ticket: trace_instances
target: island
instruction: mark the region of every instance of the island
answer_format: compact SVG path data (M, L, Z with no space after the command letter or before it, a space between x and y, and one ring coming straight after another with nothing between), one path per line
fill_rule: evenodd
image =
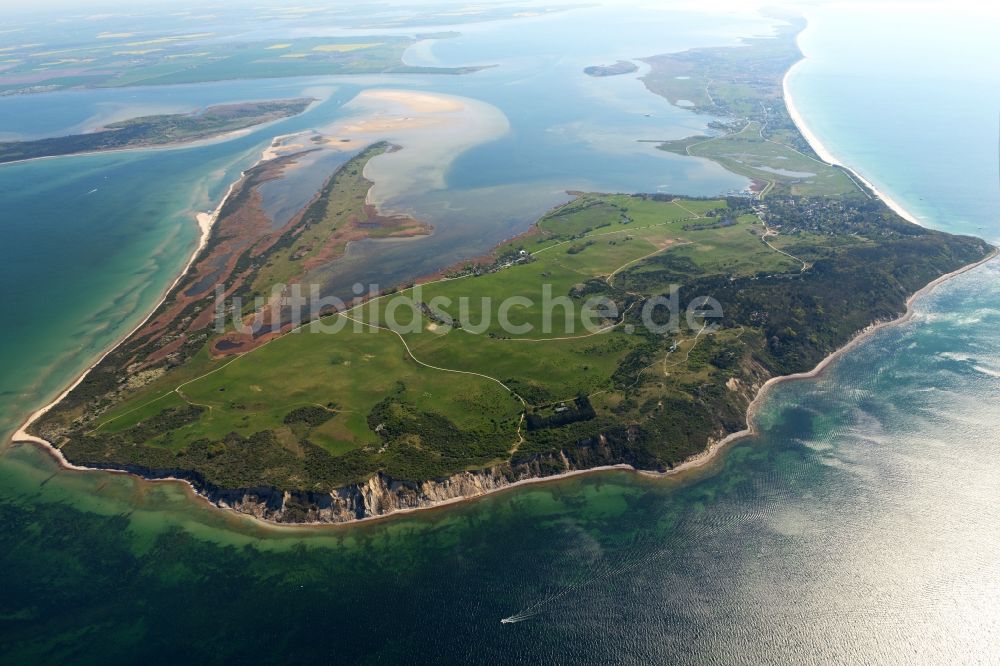
M630 61L624 60L620 60L612 65L605 65L589 66L584 69L584 73L593 77L603 77L627 74L638 71L638 66Z
M305 111L315 100L311 98L249 102L211 106L193 113L145 116L112 123L88 133L23 141L0 142L0 163L74 154L181 144L212 138L265 123L297 115Z
M125 36L108 38L107 43L86 45L70 44L68 48L39 52L36 45L8 46L2 54L10 59L0 72L0 96L40 93L66 89L168 85L226 80L382 73L465 74L484 69L478 66L439 67L407 65L403 59L406 49L418 42L420 38L398 35L360 34L351 37L295 38L248 42L236 39L221 39L213 33L171 34L150 39Z
M224 201L205 247L148 321L107 355L57 402L33 417L19 436L48 444L65 464L189 482L208 501L270 522L342 524L445 503L541 479L617 466L666 475L704 462L724 444L751 432L753 404L777 379L811 372L859 336L905 315L915 293L996 253L984 240L929 230L905 219L848 169L820 160L796 126L783 98L783 74L800 56L794 39L802 24L794 21L774 37L748 40L738 48L701 49L651 58L645 83L654 93L716 117L717 134L661 143L662 149L708 159L754 180L752 191L710 199L659 193L581 193L542 216L528 232L502 243L488 256L445 269L438 275L313 313L304 323L294 322L282 297L263 313L256 305L228 306L229 324L213 326L217 287L226 296L268 294L274 286L304 283L364 234L412 235L431 231L408 217L384 218L367 203L364 163L393 146L372 144L334 171L310 203L278 231L261 223L256 188L308 153L291 153L249 170Z

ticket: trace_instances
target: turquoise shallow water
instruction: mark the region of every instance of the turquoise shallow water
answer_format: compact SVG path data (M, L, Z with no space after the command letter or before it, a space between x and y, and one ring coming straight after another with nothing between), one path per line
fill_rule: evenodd
M0 659L16 662L307 660L447 662L720 663L803 662L986 663L1000 651L1000 439L1000 266L995 262L934 290L906 325L882 330L813 379L778 385L760 411L761 436L733 445L712 467L685 479L662 482L623 473L602 474L509 491L461 505L346 529L274 531L193 502L182 487L103 474L62 472L35 447L13 447L0 460ZM801 66L792 82L797 103L828 147L935 226L997 237L996 176L984 145L996 146L996 105L980 101L997 89L997 68L976 68L974 86L952 86L946 99L916 84L896 86L890 107L881 91L895 77L920 80L911 70L930 25L954 41L934 49L940 68L964 71L971 53L990 54L987 36L958 15L899 23L896 31L876 30L888 17L869 16L871 30L843 32L851 16L821 15L803 42L815 65ZM869 61L870 74L862 77L848 52L870 53L892 48L897 56ZM950 135L933 143L933 160L917 136Z

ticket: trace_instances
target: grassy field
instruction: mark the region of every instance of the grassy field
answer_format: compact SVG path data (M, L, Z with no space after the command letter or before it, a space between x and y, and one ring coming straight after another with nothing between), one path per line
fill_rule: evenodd
M152 381L61 442L70 460L196 470L209 482L227 487L267 484L282 488L322 492L382 472L393 478L421 480L504 461L584 456L580 465L627 461L648 468L665 468L702 449L708 440L740 428L755 386L772 375L805 370L871 322L903 311L905 296L940 274L982 256L989 249L982 242L923 230L892 215L879 202L855 198L774 196L765 205L742 198L698 200L642 195L583 195L545 215L532 231L499 247L490 263L469 264L446 277L384 295L350 309L305 326L239 356L213 358L206 349ZM665 294L680 285L680 309L697 296L716 297L725 311L716 331L700 316L664 332L649 329L640 314L653 297ZM587 300L597 296L613 307L583 326ZM549 326L542 305L546 298L560 300ZM504 308L511 323L525 328L514 330L497 323ZM668 313L653 313L652 324L662 324Z
M659 289L661 285L634 277L648 261L660 256L683 256L690 277L715 274L751 274L761 270L794 270L797 264L759 241L765 229L754 215L728 209L726 200L662 200L624 195L585 195L545 216L534 231L499 248L495 265L399 292L322 321L323 326L343 325L336 333L301 332L285 335L242 357L212 359L203 351L182 367L169 372L104 415L93 427L92 437L146 433L144 426L190 407L199 408L198 416L141 442L142 446L178 451L200 440L218 441L233 433L245 438L269 430L280 445L295 453L303 439L338 457L352 451L364 451L374 469L384 463L385 441L373 428L370 415L389 395L414 413L439 417L462 432L485 435L490 458L515 453L527 434L519 421L526 408L543 414L580 395L592 396L598 409L609 415L623 403L617 374L624 360L649 342L643 335L626 335L621 326L632 302ZM585 297L596 293L608 298L618 309L614 316L592 317L596 329L583 327ZM706 376L705 365L683 362L671 372L673 389ZM512 295L533 303L510 308L509 321L532 329L515 335L499 325L499 305ZM289 414L306 407L322 410L330 415L312 426L289 421ZM547 293L572 307L558 310L547 327L542 305ZM696 345L696 331L678 335L678 357ZM337 188L337 197L350 197L357 184L348 172ZM405 303L397 309L398 332L387 329L387 311L393 301ZM464 322L456 326L442 323L439 314L459 320L461 299L470 303ZM450 299L432 318L419 304ZM277 261L270 277L282 274ZM407 444L423 447L419 437Z
M298 433L336 454L378 442L378 435L365 423L370 410L386 396L398 392L419 409L430 409L447 417L463 429L474 429L486 423L506 432L512 444L521 406L497 383L470 375L447 374L422 367L409 360L395 333L369 330L357 334L350 326L337 333L312 334L306 333L285 335L255 353L231 361L224 369L194 381L169 394L162 404L156 403L108 424L108 432L120 432L181 401L207 408L199 421L157 436L149 444L177 448L201 438L220 439L232 431L248 436L262 430L277 430L281 439L292 430L283 419L296 408L315 405L337 415L320 426Z
M568 298L574 287L595 279L603 283L614 273L660 253L683 253L694 257L704 273L743 267L748 273L760 269L794 268L793 262L763 245L758 238L764 229L753 216L742 216L734 226L716 229L686 230L685 225L706 219L705 212L726 208L724 200L665 202L622 195L584 196L540 220L536 233L500 248L497 255L517 257L520 250L528 251L531 261L510 264L499 270L420 285L352 310L342 332L329 336L305 332L291 336L319 348L336 347L347 362L338 371L346 375L360 374L362 383L371 380L364 369L383 370L379 364L355 363L350 359L372 355L371 345L394 348L394 356L406 356L397 336L383 332L373 333L370 324L385 326L388 305L397 301L396 322L406 328L416 315L420 320L420 332L402 333L414 354L433 365L472 370L502 379L546 384L553 391L565 386L572 396L577 386L594 385L594 379L576 376L581 366L590 366L593 376L607 377L630 344L618 344L620 354L587 359L600 336L591 336L583 327L582 297L573 298L572 318L557 309L550 328L544 325L542 302L547 289L554 298ZM453 304L439 309L458 321L461 299L468 300L467 320L475 325L468 329L438 325L419 310L419 303L447 297ZM513 336L499 324L498 306L509 296L530 299L534 305L510 307L509 320L516 325L531 325L531 332ZM275 342L232 365L264 363L283 346ZM145 409L115 423L116 430L136 422L149 413ZM206 372L220 363L201 355L192 364ZM143 401L140 395L107 416L113 418ZM150 386L147 393L155 393L170 382L169 375ZM201 381L183 387L184 394L194 396ZM343 193L350 197L354 181L348 177ZM228 368L212 376L212 381L236 371ZM362 340L364 349L353 349L352 336ZM326 404L322 396L316 393L308 402ZM300 399L296 391L294 400L280 402L289 408ZM488 299L491 307L483 308L483 298ZM360 326L364 333L349 333ZM337 316L323 319L327 325ZM554 339L575 336L569 340Z
M321 495L382 473L391 479L419 482L493 464L520 466L534 476L622 462L644 469L667 470L715 440L745 427L746 410L760 385L772 376L807 371L861 330L905 311L906 297L940 275L984 257L991 249L979 239L942 234L904 221L835 168L817 160L789 120L781 98L780 77L797 55L793 26L774 39L750 40L742 49L703 49L651 59L650 88L672 100L690 99L718 116L745 115L742 124L719 123L720 137L691 137L663 148L715 161L765 184L760 196L693 199L663 195L585 194L547 213L529 232L500 246L490 257L453 268L445 276L387 293L265 342L237 356L211 355L212 341L182 361L162 363L138 380L126 353L46 416L35 431L58 444L71 462L196 475L195 482L226 488L267 487ZM370 234L415 232L413 221L376 219L364 202L363 163L387 146L373 146L329 179L292 233L283 235L261 260L251 260L255 291L306 275L311 261L334 259L361 225ZM709 296L720 306L719 318L683 315L687 305ZM679 313L663 307L674 297Z
M804 196L829 196L846 195L859 192L856 184L840 169L823 162L775 139L763 137L761 122L749 121L743 129L737 132L716 137L694 137L663 143L660 147L667 151L710 159L719 163L730 171L767 184L763 193L764 197L773 190Z

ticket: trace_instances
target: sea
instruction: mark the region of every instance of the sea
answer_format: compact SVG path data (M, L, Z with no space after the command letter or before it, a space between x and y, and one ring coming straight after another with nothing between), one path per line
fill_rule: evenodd
M322 528L273 528L209 506L180 484L146 482L126 475L61 470L46 453L31 445L6 445L0 455L0 661L6 663L231 662L410 663L990 663L1000 647L1000 260L951 279L918 301L909 322L880 330L811 379L779 384L766 396L757 417L760 434L732 445L705 468L667 480L611 471L526 486L460 504L358 525ZM275 135L326 125L352 113L344 104L365 87L421 89L478 100L504 113L511 127L502 137L473 137L445 172L445 187L383 202L427 217L450 243L407 244L407 261L393 261L399 246L368 244L357 255L400 266L388 279L414 277L448 253L471 253L520 230L573 189L714 194L742 189L746 181L699 160L661 153L644 141L703 132L708 121L648 94L634 76L587 79L582 67L701 46L737 44L739 36L768 34L775 22L741 5L711 13L693 6L628 8L616 5L457 28L463 36L424 44L407 56L411 64L499 64L469 77L387 76L248 81L161 88L79 91L0 99L4 136L44 136L90 127L133 108L166 112L214 103L311 94L322 101L307 113L228 140L185 148L70 157L0 167L0 298L10 318L0 331L0 437L4 439L144 317L185 263L199 240L193 213L210 210ZM840 4L810 6L800 44L807 57L788 78L797 108L824 146L930 227L1000 241L998 151L1000 68L989 8Z

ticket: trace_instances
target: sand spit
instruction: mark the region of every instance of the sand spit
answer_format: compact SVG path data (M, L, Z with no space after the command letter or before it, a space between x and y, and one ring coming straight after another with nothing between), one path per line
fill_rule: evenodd
M61 401L83 381L89 373L120 345L127 340L148 323L180 281L189 271L208 243L212 229L220 214L224 205L237 185L247 173L243 171L235 182L231 183L226 193L212 212L201 212L194 214L201 233L198 244L185 265L175 279L164 291L160 299L139 323L91 364L54 400L32 413L29 417L13 435L12 440L16 442L23 441L43 445L52 450L62 465L68 469L88 469L75 466L66 461L61 452L49 442L28 433L28 428ZM275 143L286 137L276 137L250 169L278 156L274 151Z
M364 175L375 183L368 195L368 203L379 206L399 197L418 195L446 187L446 174L456 158L470 148L500 137L509 130L509 123L505 115L493 105L469 98L421 91L394 89L369 89L361 92L345 105L345 109L355 111L354 115L317 130L326 137L325 147L343 150L355 150L379 141L387 141L403 149L375 157L367 164Z

